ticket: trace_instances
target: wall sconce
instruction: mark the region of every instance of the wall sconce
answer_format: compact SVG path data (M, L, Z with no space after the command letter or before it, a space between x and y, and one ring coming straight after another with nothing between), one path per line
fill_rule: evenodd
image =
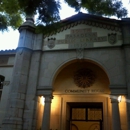
M118 102L121 102L122 98L121 94L119 97L118 95Z
M44 105L45 103L44 104L45 99L42 95L41 98L41 104Z

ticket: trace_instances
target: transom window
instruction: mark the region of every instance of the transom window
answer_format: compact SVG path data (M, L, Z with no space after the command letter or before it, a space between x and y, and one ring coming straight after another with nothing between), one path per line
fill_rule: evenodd
M83 104L79 103L76 105L75 103L74 105L70 104L72 105L71 110L71 120L76 121L76 120L79 121L77 120L82 121L102 121L103 119L103 114L102 116L103 111L102 107L102 103L89 103Z

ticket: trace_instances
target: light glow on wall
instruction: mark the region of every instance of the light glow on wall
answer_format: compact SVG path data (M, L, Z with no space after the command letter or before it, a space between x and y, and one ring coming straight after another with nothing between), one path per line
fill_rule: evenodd
M119 109L120 115L121 119L120 117L121 123L121 125L122 129L127 130L128 128L127 129L128 124L127 119L128 121L127 117L128 113L127 115L127 101L125 96L123 95L121 95L121 102L119 104ZM122 119L122 117L123 117L123 118Z
M60 103L59 98L58 96L54 96L52 100L51 107L51 111L54 115L55 112L55 114L59 112L59 108L60 104L58 103Z

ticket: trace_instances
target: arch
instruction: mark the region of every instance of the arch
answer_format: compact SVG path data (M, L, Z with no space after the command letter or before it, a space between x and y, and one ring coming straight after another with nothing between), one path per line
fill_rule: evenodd
M77 93L75 94L81 93L81 91L85 93L105 93L109 94L110 93L110 89L109 87L110 83L109 78L105 70L101 65L94 61L89 59L84 59L80 60L74 59L68 62L67 62L60 67L55 74L53 78L52 84L54 92L54 94L60 94L73 93ZM70 92L70 90L72 90L75 92ZM84 89L85 87L86 91L81 89ZM91 87L91 89L88 88ZM82 76L81 74L82 72ZM88 89L90 90L87 90ZM87 92L88 91L90 92Z
M53 73L51 78L50 81L51 85L53 86L54 81L59 72L65 67L70 64L74 63L75 61L75 64L78 60L78 62L83 61L87 61L92 63L100 67L106 74L109 81L110 83L110 79L109 72L105 65L97 60L91 58L89 59L90 58L82 59L78 59L72 58L67 60L63 62L61 63L63 64L61 64L57 67Z

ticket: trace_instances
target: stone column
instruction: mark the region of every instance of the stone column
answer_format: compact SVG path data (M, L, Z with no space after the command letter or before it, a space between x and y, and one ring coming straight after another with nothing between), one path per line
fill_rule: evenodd
M26 95L26 99L25 104L26 108L24 110L24 117L23 117L24 119L23 130L36 130L36 124L37 116L36 118L37 106L37 102L36 91L38 84L39 74L41 62L42 49L43 39L43 35L41 34L35 34L35 39L33 51L30 65L30 70L28 78L28 82Z
M112 112L112 130L121 130L120 116L119 112L118 99L117 97L117 99L113 98L111 98Z
M45 99L44 111L42 125L42 130L50 130L50 118L51 108L51 104L52 96L50 95L44 95Z
M33 45L34 33L35 29L33 21L33 19L27 19L27 21L19 28L20 34L19 43L18 47L16 51L15 61L13 69L12 77L11 81L9 94L8 101L5 112L5 117L2 123L2 130L22 130L23 128L23 112L25 108L25 100L27 88L28 77L30 66L30 62L32 54Z

